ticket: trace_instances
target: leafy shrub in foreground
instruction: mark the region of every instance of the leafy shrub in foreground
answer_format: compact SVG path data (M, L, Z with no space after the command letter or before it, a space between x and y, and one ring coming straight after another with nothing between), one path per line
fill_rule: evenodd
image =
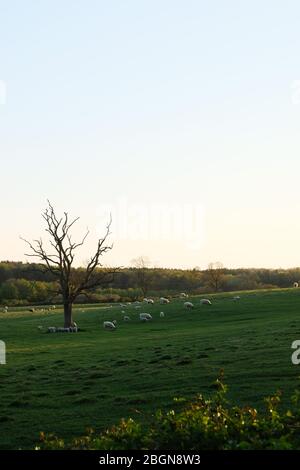
M280 398L280 392L265 399L266 406L264 412L259 412L254 408L248 407L230 406L226 400L227 387L223 385L222 377L215 382L216 390L212 398L206 399L201 395L197 396L195 400L188 404L184 399L175 399L184 402L184 408L177 412L173 410L167 412L159 411L153 416L151 422L142 425L130 418L122 421L99 435L90 428L85 435L68 443L58 437L41 433L40 442L35 449L72 449L117 450L138 449L190 451L195 450L230 450L253 449L295 449L300 448L300 410L299 404L300 393L296 392L292 400L292 408L286 412L279 412Z

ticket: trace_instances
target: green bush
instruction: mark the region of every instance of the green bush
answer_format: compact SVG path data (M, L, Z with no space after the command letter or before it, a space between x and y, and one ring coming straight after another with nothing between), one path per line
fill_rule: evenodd
M299 402L300 392L296 392L292 398L290 411L280 411L280 392L265 399L265 406L263 411L259 412L254 408L248 407L230 406L226 399L227 386L223 384L222 375L215 383L216 390L211 398L207 399L200 395L189 404L183 399L175 399L181 406L181 410L157 411L149 422L141 424L130 418L122 421L99 435L91 429L87 430L87 434L68 443L53 435L46 435L42 432L36 449L82 449L105 450L130 450L134 449L153 450L180 450L184 451L203 450L283 449L298 449L300 445L299 429L300 425L300 411Z

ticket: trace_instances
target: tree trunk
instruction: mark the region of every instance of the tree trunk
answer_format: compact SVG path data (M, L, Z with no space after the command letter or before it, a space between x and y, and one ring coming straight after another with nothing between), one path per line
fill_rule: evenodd
M73 306L72 303L65 303L64 306L64 327L67 328L71 327L73 326L72 309Z

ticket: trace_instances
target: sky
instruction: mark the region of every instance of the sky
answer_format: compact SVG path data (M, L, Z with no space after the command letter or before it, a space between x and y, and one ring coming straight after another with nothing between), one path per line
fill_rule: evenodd
M284 267L300 266L300 208L299 185L300 163L300 4L296 1L180 0L80 0L40 1L0 0L0 204L1 216L0 239L0 260L27 260L26 249L19 236L29 239L46 236L41 214L49 199L59 213L65 211L80 218L73 235L79 237L89 227L90 236L76 260L77 265L84 264L94 250L97 239L103 233L111 211L112 215L111 240L115 247L103 260L103 264L128 266L135 257L146 256L154 266L190 268L205 268L210 261L220 261L227 267Z

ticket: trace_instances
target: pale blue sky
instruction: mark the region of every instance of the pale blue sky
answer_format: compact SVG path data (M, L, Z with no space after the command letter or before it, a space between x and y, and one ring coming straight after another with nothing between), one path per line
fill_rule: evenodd
M35 237L42 233L40 213L48 197L60 209L69 209L73 214L82 216L83 227L89 226L93 235L77 262L83 262L91 251L101 222L99 215L103 203L117 204L124 197L131 204L143 204L146 214L150 204L187 204L201 206L205 212L201 246L192 250L184 240L156 240L146 239L125 241L116 229L112 237L116 246L106 262L125 265L141 254L148 256L156 265L191 267L204 266L210 261L219 260L228 266L300 266L299 176L300 172L300 104L293 102L292 82L300 79L300 4L296 1L203 1L199 0L79 1L29 1L0 0L0 77L7 85L7 102L0 106L1 204L0 259L25 259L23 245L18 236ZM113 215L116 227L117 210Z

